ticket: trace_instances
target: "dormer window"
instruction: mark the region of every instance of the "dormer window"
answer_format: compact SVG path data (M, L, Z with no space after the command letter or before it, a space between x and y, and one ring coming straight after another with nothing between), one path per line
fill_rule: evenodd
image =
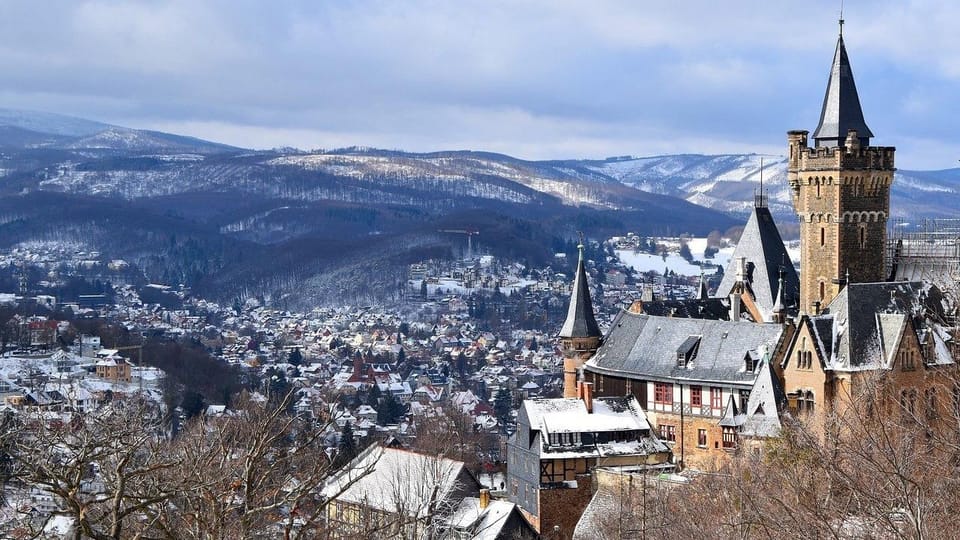
M745 372L751 373L755 371L757 365L757 361L754 356L751 352L747 352L744 358Z
M700 344L701 336L697 335L691 335L677 348L677 367L686 367L696 356Z

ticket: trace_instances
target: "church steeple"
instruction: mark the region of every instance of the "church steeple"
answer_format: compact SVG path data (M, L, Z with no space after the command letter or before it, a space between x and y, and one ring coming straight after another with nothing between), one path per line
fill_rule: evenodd
M851 67L844 43L842 33L843 19L840 19L840 32L824 98L819 123L813 135L817 146L834 147L844 145L849 130L855 130L861 146L869 146L869 139L874 136L865 122Z
M590 358L600 346L602 334L595 318L584 265L584 249L582 234L578 245L579 257L566 319L558 335L561 340L564 356L563 366L564 376L564 397L576 397L578 372L586 360Z

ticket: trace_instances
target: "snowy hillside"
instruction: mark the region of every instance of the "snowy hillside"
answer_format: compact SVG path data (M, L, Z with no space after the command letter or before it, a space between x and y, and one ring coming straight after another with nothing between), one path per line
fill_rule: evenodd
M695 204L738 215L746 215L752 206L754 194L759 190L761 178L761 157L763 161L762 178L771 209L781 215L791 212L789 194L786 184L786 160L783 156L761 155L719 155L713 156L685 154L677 155L637 158L619 158L603 161L590 162L588 167L596 172L610 176L627 185L651 192L680 197Z
M70 116L44 112L7 109L0 108L0 126L11 126L35 132L74 137L89 135L113 127L107 124Z
M638 158L618 158L601 161L584 162L585 167L638 189L682 198L691 203L739 216L746 215L752 206L754 196L759 190L761 178L760 165L763 158L763 189L768 198L768 205L779 219L791 219L793 215L791 196L786 180L786 158L782 156L749 154L715 156L685 154ZM892 191L891 212L892 217L915 218L919 215L931 217L960 217L960 168L941 171L897 171Z

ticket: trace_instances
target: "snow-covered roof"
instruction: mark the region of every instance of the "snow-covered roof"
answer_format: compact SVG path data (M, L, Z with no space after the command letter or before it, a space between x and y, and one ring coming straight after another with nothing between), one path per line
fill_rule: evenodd
M324 496L389 513L404 513L409 516L420 518L427 516L431 505L444 500L457 488L458 478L465 469L464 463L445 458L425 455L408 451L372 445L330 479L323 489Z
M515 504L504 500L490 500L486 508L480 509L480 499L475 497L465 497L460 505L449 519L448 523L451 528L470 534L471 540L496 540L500 535L511 513L516 508Z

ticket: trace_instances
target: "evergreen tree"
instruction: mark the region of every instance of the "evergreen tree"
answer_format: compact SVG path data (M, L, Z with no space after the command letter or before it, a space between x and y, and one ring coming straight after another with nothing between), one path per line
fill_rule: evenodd
M382 394L377 384L373 384L370 390L367 395L367 399L366 404L371 407L375 409L379 408L379 404Z
M204 410L205 404L202 395L195 391L187 390L184 394L180 405L184 415L188 420L197 416Z
M358 451L352 426L348 420L342 430L338 448L338 452L336 458L336 463L340 466L344 465L356 457Z
M462 380L465 376L467 365L467 360L466 356L462 350L458 355L456 362L457 372Z
M426 299L428 296L428 289L426 280L421 280L420 294L423 299Z
M292 365L296 366L300 366L303 361L303 356L299 348L292 350L288 356L287 362Z
M505 432L507 424L510 421L513 408L513 401L508 389L504 388L500 388L497 393L494 403L494 412L500 424L500 428L501 432Z
M377 411L377 421L379 425L383 425L396 424L405 412L405 408L389 391L381 401Z

